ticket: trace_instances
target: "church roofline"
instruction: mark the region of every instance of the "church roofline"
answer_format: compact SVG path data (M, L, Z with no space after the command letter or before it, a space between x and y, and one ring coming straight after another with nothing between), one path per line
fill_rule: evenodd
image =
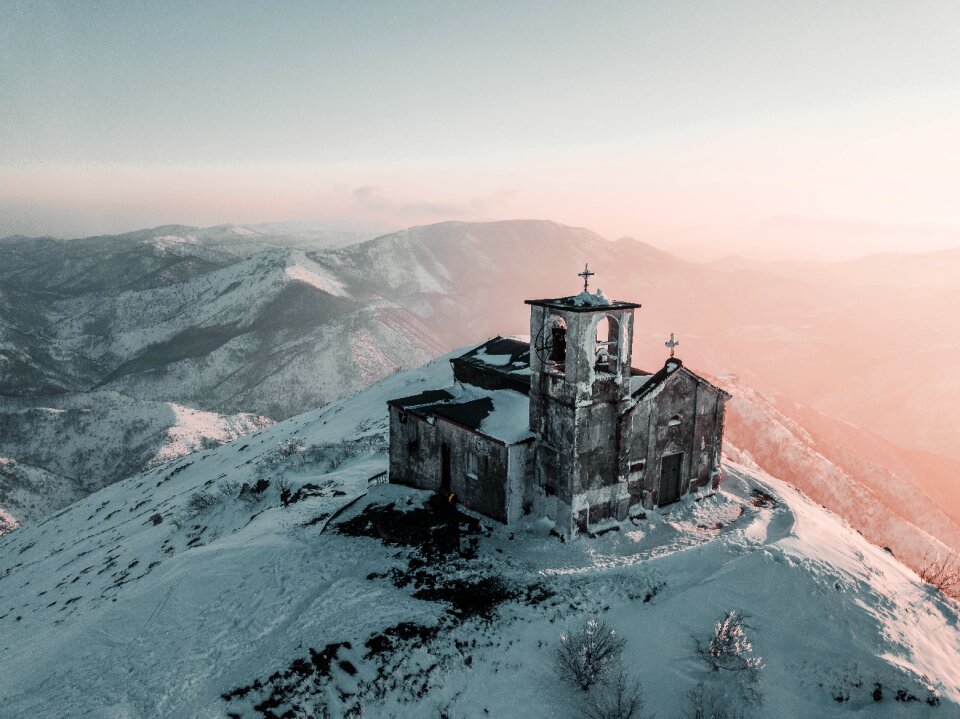
M641 308L642 304L623 301L614 301L608 300L604 303L590 304L577 304L578 295L566 297L549 299L534 299L524 300L525 304L573 312L601 312L607 310L636 309Z
M517 385L503 388L529 394L530 375L517 374L516 367L512 362L506 366L490 364L483 358L488 350L493 350L493 355L502 352L509 353L512 360L526 361L526 367L529 367L529 343L517 339L499 336L473 348L463 355L450 359L452 365L468 364L486 373L510 379ZM635 399L639 399L651 392L673 374L681 371L692 377L698 383L709 387L727 399L733 398L729 393L685 366L679 357L668 358L660 369L654 372L630 366L630 376L649 378L630 395ZM419 399L422 395L395 402L398 406L402 402ZM428 400L422 400L419 404L427 404ZM447 398L439 397L440 401ZM676 369L670 370L671 365Z
M699 384L705 385L720 394L727 400L732 398L731 394L717 386L695 372L685 367L679 358L673 357L667 359L663 367L659 370L647 381L631 395L634 399L639 400L649 394L669 378L677 373L682 372L690 376Z

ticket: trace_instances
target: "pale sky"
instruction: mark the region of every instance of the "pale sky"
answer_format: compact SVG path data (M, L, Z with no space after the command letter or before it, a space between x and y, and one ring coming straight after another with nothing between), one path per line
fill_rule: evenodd
M443 220L539 217L590 227L611 238L626 234L681 243L775 241L799 226L858 227L856 243L870 245L870 227L885 228L876 248L928 249L960 242L960 2L773 2L349 2L5 2L0 3L0 233L81 235L167 224L320 220L341 227L392 228Z

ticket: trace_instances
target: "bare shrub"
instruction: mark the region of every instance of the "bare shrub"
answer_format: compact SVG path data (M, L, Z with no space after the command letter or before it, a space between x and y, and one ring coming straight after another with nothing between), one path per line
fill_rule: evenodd
M333 471L339 468L346 461L374 451L380 451L386 448L383 439L378 437L363 437L338 443L323 443L313 444L305 450L304 457L309 464L322 466L326 471Z
M255 464L257 476L263 478L276 472L281 466L288 465L298 468L302 467L304 463L305 444L299 437L292 437L278 443L276 447L263 455Z
M748 627L745 621L747 617L735 610L729 612L715 624L713 633L706 646L697 640L697 651L700 657L709 664L714 671L721 670L754 673L762 667L761 658L749 656L752 652L752 644L748 639L745 631Z
M201 490L190 496L186 506L188 513L192 516L196 516L206 511L220 502L223 498L217 493L209 492Z
M217 486L216 491L222 500L235 499L240 497L242 487L238 482L232 481L227 481Z
M283 507L289 507L291 497L293 492L290 483L285 480L281 479L277 484L279 491L280 500Z
M555 672L562 681L573 684L584 691L603 680L619 661L626 642L602 621L593 618L586 621L582 627L576 631L561 635L555 658Z
M325 472L331 472L342 466L344 462L371 452L383 452L387 446L385 440L379 436L361 438L334 443L319 443L306 446L301 438L293 437L278 443L276 447L264 453L255 464L257 478L272 479L289 470L300 470L307 466L315 467Z
M192 518L204 513L216 506L241 497L241 486L236 482L227 481L216 486L210 490L200 490L191 495L186 504L187 515Z
M583 704L581 714L586 719L641 719L644 706L642 691L639 681L631 678L621 669L589 693L587 700Z
M943 593L956 598L960 598L960 564L955 556L948 554L932 556L925 554L920 571L918 573L921 580Z
M706 692L703 684L701 682L690 694L690 708L683 714L684 719L740 719L742 714L726 706L713 695Z

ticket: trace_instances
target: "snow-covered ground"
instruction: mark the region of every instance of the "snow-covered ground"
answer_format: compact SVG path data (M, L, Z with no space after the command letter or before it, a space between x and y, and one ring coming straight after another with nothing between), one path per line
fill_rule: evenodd
M682 716L697 685L752 716L955 716L960 709L958 612L889 555L788 485L754 470L728 464L728 478L718 495L689 499L597 538L561 543L542 521L511 527L421 509L428 495L384 483L387 399L446 384L451 374L446 357L419 369L393 375L362 393L214 449L195 453L103 489L45 520L0 538L0 716L135 717L309 716L450 717L577 716L574 694L555 679L550 665L560 632L598 616L625 638L624 666L643 686L648 711L662 718ZM748 636L763 664L754 683L732 673L712 671L696 654L696 640L707 641L715 622L732 609L748 616Z

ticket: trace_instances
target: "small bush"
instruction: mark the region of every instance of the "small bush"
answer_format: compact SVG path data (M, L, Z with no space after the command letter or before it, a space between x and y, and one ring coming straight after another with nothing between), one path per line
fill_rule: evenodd
M761 658L749 656L752 651L752 644L746 636L746 617L738 611L731 611L715 624L714 631L707 644L703 646L698 640L698 655L715 670L742 671L754 673L762 667Z
M705 692L704 686L701 682L690 694L690 708L683 714L684 719L740 719L742 714L724 705L714 696Z
M297 437L292 437L284 441L279 442L276 447L263 455L256 463L256 470L258 477L263 478L274 473L283 465L289 465L299 468L303 466L304 460L305 447L302 440Z
M567 634L561 635L555 658L555 672L562 681L570 683L585 691L603 680L619 662L625 645L625 640L616 635L615 631L598 619L589 619L579 630Z
M222 498L216 493L201 490L191 495L187 503L187 510L191 516L196 516L206 511L220 502Z
M195 517L206 512L212 508L225 502L241 497L241 486L235 482L225 482L209 490L201 490L191 495L187 502L186 509L190 518Z
M957 558L948 554L931 557L925 554L920 571L918 573L921 580L941 592L949 596L960 598L960 563L957 562Z
M217 486L216 492L222 500L226 500L238 498L240 497L242 487L239 483L232 481L228 481Z
M641 686L638 680L629 678L624 671L620 669L590 693L582 708L581 715L586 719L642 719L642 713L644 706Z

